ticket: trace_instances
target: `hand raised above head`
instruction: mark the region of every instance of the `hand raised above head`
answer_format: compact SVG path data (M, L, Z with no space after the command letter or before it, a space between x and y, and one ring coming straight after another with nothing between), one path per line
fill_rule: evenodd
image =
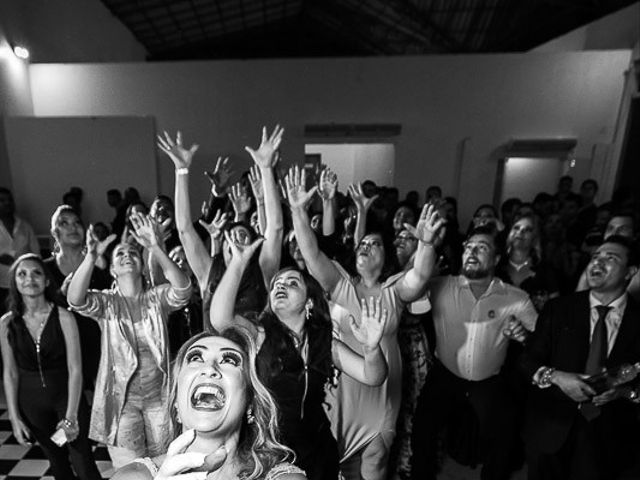
M275 155L281 142L284 129L277 124L271 135L267 136L267 128L263 126L262 133L261 143L257 150L255 150L245 145L245 149L252 157L257 166L261 168L270 168L274 165Z
M218 157L215 167L213 172L205 171L205 174L211 183L211 191L214 196L219 197L225 194L229 186L233 172L229 166L229 157Z
M239 182L231 187L229 194L229 198L236 213L236 215L242 215L247 213L251 208L251 200L245 187L242 183Z
M265 239L261 237L259 238L249 245L240 245L235 242L228 231L224 231L225 240L230 249L232 257L232 261L242 263L240 264L246 265L250 260L258 248Z
M438 209L432 204L425 204L422 210L417 224L415 228L410 226L409 224L404 224L404 227L408 229L418 240L426 244L434 244L440 230L446 223L446 219L440 216Z
M317 190L317 186L312 187L310 191L306 191L306 173L304 168L301 169L296 165L290 168L285 180L286 187L289 204L292 209L299 208L305 208Z
M199 220L199 224L203 226L207 230L209 234L212 239L219 239L226 224L228 219L227 215L220 210L218 210L210 223L208 223L201 219Z
M163 152L167 154L174 164L176 169L183 168L189 168L192 162L193 156L199 147L197 144L193 144L189 149L182 146L182 135L178 130L175 141L170 137L168 133L164 131L164 136L158 135L157 138L157 145Z
M262 181L262 175L259 168L255 165L250 168L249 176L249 180L254 196L258 202L262 201L264 198L264 191Z
M145 215L139 212L133 212L130 218L134 230L133 230L132 235L138 244L140 244L143 248L148 249L152 248L158 245L158 232L156 227L148 215Z
M318 186L318 192L323 200L330 200L334 198L337 191L338 185L338 177L329 167L323 169L320 175Z
M375 200L379 197L379 195L375 195L370 198L366 197L364 193L362 188L362 184L358 182L348 185L348 192L355 204L358 210L365 212L367 212L373 204Z

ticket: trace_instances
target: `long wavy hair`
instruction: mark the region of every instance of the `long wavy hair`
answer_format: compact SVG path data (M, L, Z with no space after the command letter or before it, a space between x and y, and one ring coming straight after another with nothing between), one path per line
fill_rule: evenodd
M178 376L184 364L187 350L200 339L211 337L222 337L235 343L245 355L244 372L247 389L247 410L251 408L254 418L250 423L244 415L241 428L237 452L238 458L238 464L242 466L238 477L247 480L258 480L263 478L274 466L285 461L291 461L295 458L293 451L278 442L278 412L276 404L271 395L258 377L255 362L257 351L256 344L247 331L240 327L229 327L220 333L210 332L203 332L194 336L184 343L178 352L172 368L172 378L169 397L169 405L176 406ZM177 409L171 407L171 421L172 433L174 437L179 434L182 428L178 420Z
M39 255L32 253L27 253L19 257L14 261L9 270L9 293L6 301L8 310L12 313L14 317L23 315L25 306L22 294L18 291L17 284L15 277L17 269L22 262L30 260L35 262L39 265L43 272L47 281L44 291L44 296L46 301L52 303L57 304L58 298L56 294L56 290L52 282L49 280L50 276L47 268L42 259Z
M514 227L520 221L524 219L528 220L531 222L533 230L533 239L530 252L531 259L534 267L538 265L542 260L541 229L539 221L535 215L527 214L517 218L513 223L506 240L506 248L507 258L510 254L513 246L515 232Z
M384 255L384 261L378 281L382 283L385 281L391 276L401 271L395 254L395 250L393 244L393 239L386 235L382 231L376 230L366 231L364 236L357 245L354 246L354 251L356 254L353 259L357 262L357 251L360 245L366 236L372 235L376 235L381 238ZM352 270L356 273L352 277L357 280L360 276L357 272L357 270L355 263Z

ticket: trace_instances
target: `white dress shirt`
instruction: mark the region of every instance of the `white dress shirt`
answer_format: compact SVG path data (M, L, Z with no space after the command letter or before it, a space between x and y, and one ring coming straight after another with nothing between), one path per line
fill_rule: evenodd
M605 306L611 307L605 318L605 322L607 327L608 355L611 353L616 340L621 322L627 303L627 293L625 293L612 302ZM591 339L599 316L596 307L603 305L600 301L596 299L591 291L589 296L590 308L590 339Z
M16 216L13 229L13 232L9 233L3 222L0 221L0 255L7 254L11 256L15 259L21 255L27 253L39 253L39 245L35 234L31 226L25 221ZM9 285L9 275L10 265L4 265L0 264L0 288L8 289Z

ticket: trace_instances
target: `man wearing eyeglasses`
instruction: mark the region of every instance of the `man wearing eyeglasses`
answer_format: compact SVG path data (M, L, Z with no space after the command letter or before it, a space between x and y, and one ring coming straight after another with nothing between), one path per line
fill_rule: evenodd
M481 450L480 460L483 464L481 479L509 479L514 448L517 443L517 412L507 381L499 374L505 361L509 340L523 342L529 332L534 330L537 316L534 306L525 292L503 282L493 274L500 257L492 230L485 227L478 227L472 231L464 245L461 275L438 277L429 282L429 293L436 338L434 363L419 397L414 420L412 439L412 476L414 480L435 479L438 468L438 436L444 426L451 427L451 419L465 430L462 436L472 440L471 450Z

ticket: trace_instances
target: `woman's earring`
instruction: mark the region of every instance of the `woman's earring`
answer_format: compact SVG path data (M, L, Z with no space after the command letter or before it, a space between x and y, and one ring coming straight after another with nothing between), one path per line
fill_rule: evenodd
M177 403L175 403L174 406L176 413L176 421L181 424L182 423L180 417L180 415Z
M313 305L314 304L310 301L308 301L305 305L305 319L308 320L310 319L312 311Z
M249 407L246 414L248 424L253 424L255 421L255 417L253 413L252 407Z

